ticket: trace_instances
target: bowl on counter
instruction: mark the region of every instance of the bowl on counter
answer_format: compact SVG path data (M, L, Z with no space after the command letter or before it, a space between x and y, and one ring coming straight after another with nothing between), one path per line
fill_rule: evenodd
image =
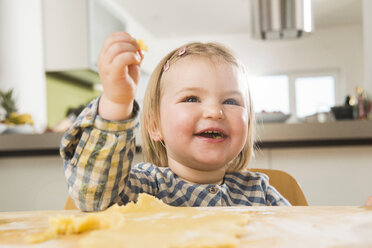
M288 120L291 115L289 114L285 114L281 112L261 112L255 114L257 124L258 123L282 123Z
M336 120L354 119L354 115L355 111L353 106L335 106L331 108L331 110Z
M34 132L34 128L33 126L28 124L14 125L6 125L5 123L6 129L2 132L5 134L30 134Z
M335 120L332 113L328 111L329 112L318 112L304 117L298 118L298 121L308 123L321 123L330 122Z
M8 127L8 125L1 123L0 124L0 134L6 131Z

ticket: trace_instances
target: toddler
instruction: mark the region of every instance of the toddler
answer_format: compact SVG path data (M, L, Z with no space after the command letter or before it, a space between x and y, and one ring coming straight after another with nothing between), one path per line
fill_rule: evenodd
M144 162L136 165L132 165L135 148L135 134L138 127L139 106L134 99L140 72L140 66L143 56L136 40L126 33L120 32L111 35L105 42L98 59L98 68L104 91L102 95L88 105L71 128L64 136L61 143L61 155L64 160L64 169L69 188L69 192L75 203L82 211L97 211L105 209L115 203L124 204L136 200L140 193L150 194L173 206L180 206L291 205L269 183L266 175L249 172L246 168L253 152L254 114L245 71L242 65L228 49L217 43L190 43L171 52L159 63L152 74L147 87L142 110L141 121Z

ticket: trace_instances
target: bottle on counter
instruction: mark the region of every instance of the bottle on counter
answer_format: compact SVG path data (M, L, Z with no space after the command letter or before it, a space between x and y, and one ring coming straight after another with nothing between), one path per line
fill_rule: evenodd
M366 91L365 91L360 87L356 87L355 89L357 101L357 111L358 115L357 116L359 120L363 120L371 118L370 117L371 108L372 104L367 95Z

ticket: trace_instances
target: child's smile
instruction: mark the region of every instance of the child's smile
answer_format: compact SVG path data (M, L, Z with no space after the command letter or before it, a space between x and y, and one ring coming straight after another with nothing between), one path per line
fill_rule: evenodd
M228 137L225 131L219 128L208 128L206 129L194 134L195 136L199 137L205 141L207 142L216 143L222 142Z
M221 180L226 171L226 165L239 154L246 142L248 129L248 109L246 105L247 89L244 80L241 80L238 68L218 58L209 58L198 56L189 56L172 63L169 69L163 76L163 87L161 92L160 117L161 128L160 132L167 151L168 166L179 176L195 183L211 183L210 179L217 181Z

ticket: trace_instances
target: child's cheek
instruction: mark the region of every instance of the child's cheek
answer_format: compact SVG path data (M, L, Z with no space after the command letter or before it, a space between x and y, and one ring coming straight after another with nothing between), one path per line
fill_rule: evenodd
M169 120L170 118L171 126L172 130L173 130L178 133L187 134L193 133L196 122L195 119L196 114L195 111L190 108L186 107L182 107L184 108L178 108L173 110Z
M249 115L246 109L242 108L236 108L231 111L230 111L228 116L227 117L232 132L237 135L244 137L246 134L248 130Z
M164 99L161 103L160 115L161 129L162 133L165 143L169 146L179 146L187 141L193 132L194 122L193 112L190 104L182 103L177 103L171 99Z
M246 108L240 107L231 107L227 109L226 108L225 113L227 118L234 121L238 121L244 123L248 123L249 118L249 114Z

